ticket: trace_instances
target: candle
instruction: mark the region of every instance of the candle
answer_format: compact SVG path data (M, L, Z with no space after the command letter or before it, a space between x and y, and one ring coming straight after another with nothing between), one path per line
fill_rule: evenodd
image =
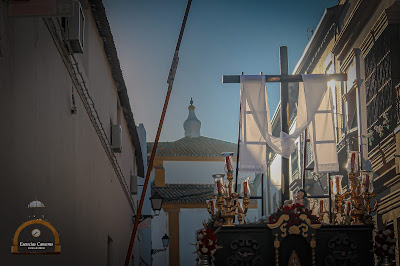
M351 202L349 201L347 205L347 215L351 214L350 213L351 207Z
M227 156L225 157L226 161L226 166L228 171L231 171L232 169L231 161L230 160L230 156Z
M355 166L355 158L356 154L355 153L351 153L351 172L354 172Z
M243 199L239 199L238 202L239 208L242 208L243 206Z
M248 193L248 181L245 181L243 184L244 188L243 186L244 191L243 189L244 192L244 195L247 195Z
M214 214L214 200L210 200L211 205L210 203L211 213Z
M320 213L323 213L324 209L324 201L322 200L320 200Z
M336 177L336 186L337 194L340 194L340 180L338 174Z
M217 182L218 194L222 194L222 187L221 180L217 180Z

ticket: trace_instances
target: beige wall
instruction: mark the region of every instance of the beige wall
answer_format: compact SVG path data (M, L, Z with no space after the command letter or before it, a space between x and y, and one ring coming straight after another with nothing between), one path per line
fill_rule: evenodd
M0 111L2 150L0 157L2 192L0 196L3 211L0 234L0 265L107 265L107 236L112 237L114 245L114 265L123 265L132 228L132 210L108 158L77 92L74 90L77 114L70 114L72 82L60 55L42 18L6 18L0 24L5 22L8 33L1 41L9 51L4 57L0 57ZM109 133L110 119L116 125L117 115L117 93L98 33L90 14L90 10L85 10L87 26L85 54L79 59L87 62L86 71L87 83L106 132ZM43 256L20 256L11 254L11 241L15 231L33 213L25 207L36 198L45 204L45 218L59 231L61 243L61 255ZM118 162L129 185L129 171L136 171L134 164L134 149L131 143L126 123L121 114L123 125L123 154L117 154ZM137 261L139 254L134 251Z

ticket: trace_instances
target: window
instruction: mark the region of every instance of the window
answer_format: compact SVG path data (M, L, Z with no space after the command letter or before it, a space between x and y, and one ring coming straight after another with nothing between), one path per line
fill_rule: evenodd
M375 146L390 133L390 124L394 122L396 116L395 111L393 98L394 94L393 84L391 75L392 69L391 39L393 34L391 34L392 30L391 26L388 26L379 37L377 37L372 47L365 56L365 78L366 94L367 116L367 125L369 134L373 134L373 141L369 144L370 148Z

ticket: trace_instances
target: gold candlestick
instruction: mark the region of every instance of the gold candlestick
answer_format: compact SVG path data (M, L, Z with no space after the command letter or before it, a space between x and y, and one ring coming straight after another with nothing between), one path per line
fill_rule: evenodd
M378 205L378 201L376 201L375 205L371 210L370 203L372 198L376 198L376 194L369 192L362 192L361 187L362 185L359 179L358 182L354 172L351 172L347 175L350 182L350 187L351 187L350 191L342 194L338 193L335 196L335 206L337 213L342 213L342 209L343 199L344 201L347 197L351 203L351 209L349 213L353 220L351 224L355 225L356 224L363 224L362 220L365 214L369 214L377 209Z
M234 206L237 200L238 200L238 196L236 193L232 193L231 189L233 185L233 173L232 171L228 171L227 177L228 183L228 188L224 199L225 201L224 208L222 211L222 217L224 220L223 226L232 226L234 225L233 220L236 214L235 212L236 206Z
M379 205L377 199L374 206L372 210L370 207L370 203L372 198L376 198L377 195L373 193L368 192L364 192L362 195L364 201L364 205L366 206L368 214L369 213L371 213L377 210L378 206Z
M341 213L342 204L344 199L344 196L340 194L336 194L335 197L335 206L337 213Z
M238 194L233 192L232 192L231 188L233 187L233 173L232 171L228 171L227 176L228 184L228 188L226 194L224 198L225 204L223 205L224 209L222 211L222 215L221 215L224 220L223 226L232 226L234 225L233 220L235 218L236 212L235 210L237 209L239 204L238 199Z
M234 226L233 220L237 214L239 224L242 224L243 220L247 213L250 200L248 193L248 187L245 191L243 198L243 204L240 204L239 199L239 194L233 191L233 171L228 169L227 174L228 185L223 185L224 191L211 196L208 202L208 206L207 211L212 215L220 215L224 221L223 226ZM214 213L213 214L211 204L213 204L212 200L216 199L216 206L217 214L214 209ZM212 176L220 181L224 175L219 174Z
M362 205L362 203L360 203L360 185L358 182L356 183L355 173L351 172L350 174L349 172L349 179L351 183L351 192L350 190L351 206L354 207L350 210L350 214L353 220L352 224L362 224L362 218L364 215L365 211Z

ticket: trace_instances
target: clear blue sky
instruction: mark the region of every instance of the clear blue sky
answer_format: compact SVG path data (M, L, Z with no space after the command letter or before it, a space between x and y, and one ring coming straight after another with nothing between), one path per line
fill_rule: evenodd
M316 27L326 9L338 3L334 0L288 0L284 1L228 0L193 0L180 51L180 60L172 93L160 141L173 141L184 137L183 123L187 117L190 98L193 97L197 117L202 122L201 135L209 137L233 142L237 142L239 110L239 84L222 84L221 80L222 74L260 74L279 74L279 46L288 45L289 61L289 72L292 72L308 42L307 29ZM147 141L154 141L167 89L167 79L187 0L104 0L107 13L116 44L136 123L143 123L147 131ZM268 84L268 89L271 111L276 109L279 99L279 84Z

